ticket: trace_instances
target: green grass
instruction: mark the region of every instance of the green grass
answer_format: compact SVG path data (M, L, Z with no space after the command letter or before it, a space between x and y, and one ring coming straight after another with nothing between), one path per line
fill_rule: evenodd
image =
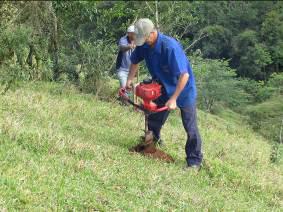
M268 138L272 139L277 142L279 142L280 128L282 123L283 115L283 96L278 95L280 96L275 96L265 101L265 102L254 105L247 107L245 112L249 115L250 119L249 121L254 128L260 131L260 133Z
M280 141L280 134L282 134L283 114L283 96L278 95L271 98L262 103L250 106L246 108L245 112L248 116L248 123L258 132L270 141L273 146L273 151L271 157L272 161L279 164L283 167L283 141Z
M185 157L184 148L186 136L181 123L178 112L174 112L170 117L162 132L163 137L167 144L164 150L173 156L176 160L174 164L169 164L143 157L139 155L129 153L127 149L136 143L139 136L143 133L143 115L113 102L105 102L95 99L92 95L82 94L72 87L49 83L24 84L15 91L9 91L0 97L0 209L36 211L49 210L71 210L132 211L166 211L178 210L189 211L207 210L214 211L218 210L241 211L282 211L283 203L283 166L270 163L270 156L272 148L268 142L253 132L248 126L199 111L198 115L201 134L204 142L204 161L202 170L198 173L183 171Z

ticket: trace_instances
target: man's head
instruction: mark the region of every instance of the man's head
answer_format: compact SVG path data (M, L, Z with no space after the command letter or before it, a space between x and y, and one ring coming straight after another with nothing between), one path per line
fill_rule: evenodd
M130 26L129 26L127 30L127 34L130 40L133 41L135 38L135 27L136 26L132 25Z
M145 43L146 43L151 46L152 46L155 44L157 37L157 31L153 23L150 19L144 18L140 19L135 23L135 31L136 37L135 42L137 46L141 46Z

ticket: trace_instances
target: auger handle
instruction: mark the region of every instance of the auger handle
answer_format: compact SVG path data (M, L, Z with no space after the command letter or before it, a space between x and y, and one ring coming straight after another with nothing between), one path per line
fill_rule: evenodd
M126 88L120 88L118 94L118 95L128 102L129 103L135 107L143 111L145 111L143 107L133 102L129 97L125 95L126 93Z
M168 110L168 107L166 106L162 106L164 107L158 108L152 111L153 112L160 112Z
M121 97L131 104L132 105L141 110L147 112L151 113L155 113L165 111L169 109L167 108L169 107L165 106L152 110L145 109L142 105L139 105L130 100L130 98L124 94L126 94L126 89L124 88L120 88L118 93L120 97Z
M124 88L120 88L118 93L120 97L124 98L125 100L129 100L129 97L125 95L126 93L126 89Z

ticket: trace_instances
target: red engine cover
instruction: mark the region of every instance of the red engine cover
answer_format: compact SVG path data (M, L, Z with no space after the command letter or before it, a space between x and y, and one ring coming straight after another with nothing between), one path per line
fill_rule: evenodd
M136 86L136 95L143 99L144 100L154 100L161 96L161 85L157 83L153 82L148 84L140 83L140 84Z
M140 84L136 86L136 88L135 92L137 96L143 99L143 107L149 110L155 110L157 107L157 105L151 101L156 99L161 96L161 85L155 82L153 82L148 84L142 83L140 83Z

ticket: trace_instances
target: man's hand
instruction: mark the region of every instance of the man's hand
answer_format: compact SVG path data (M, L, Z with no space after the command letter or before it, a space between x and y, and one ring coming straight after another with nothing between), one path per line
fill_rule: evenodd
M126 90L131 90L132 88L132 80L127 80L126 85Z
M186 72L184 72L184 73L180 75L176 89L174 93L170 98L165 105L166 106L167 106L169 110L173 110L176 109L177 106L176 101L178 97L182 91L186 84L189 78L189 74Z
M127 90L131 90L132 88L132 84L133 84L132 82L135 76L138 69L138 64L131 64L130 67L128 76L126 84L126 88Z
M133 43L132 43L129 45L131 49L133 49L137 46Z
M128 45L123 45L119 46L120 51L125 52L129 50L133 49L137 46L133 43L132 43Z
M171 98L166 102L165 106L167 106L169 110L173 110L176 109L177 105L176 103L176 99L175 98Z

